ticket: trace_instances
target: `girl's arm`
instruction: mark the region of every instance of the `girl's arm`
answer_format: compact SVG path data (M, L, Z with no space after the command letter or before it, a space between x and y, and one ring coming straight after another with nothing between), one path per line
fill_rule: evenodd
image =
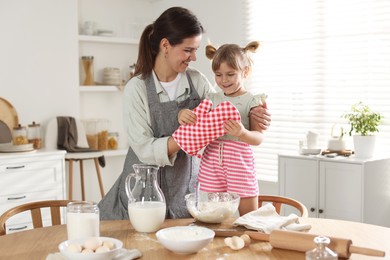
M227 134L238 137L241 141L246 143L250 145L260 145L262 142L264 138L260 125L256 123L252 124L252 120L250 125L254 125L256 126L254 129L248 130L241 124L243 123L233 120L229 120L225 122L224 128L227 133Z

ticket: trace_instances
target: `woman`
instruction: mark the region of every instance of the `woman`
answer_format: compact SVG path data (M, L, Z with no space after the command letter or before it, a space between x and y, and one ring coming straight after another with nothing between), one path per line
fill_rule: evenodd
M131 166L136 163L146 163L159 165L158 181L166 199L167 205L167 218L183 218L190 217L185 205L184 196L189 193L194 191L199 165L198 158L189 156L181 150L171 136L179 126L177 119L178 112L183 108L194 109L207 94L215 91L205 76L198 71L188 67L190 62L196 60L196 52L199 47L204 29L194 14L185 8L177 7L172 7L163 12L155 22L147 26L141 36L137 63L134 77L127 83L124 93L124 120L130 146L125 162L122 174L99 204L101 219L128 219L127 206L128 200L125 190L125 180L128 174L134 171ZM256 113L259 117L258 121L265 130L270 122L269 114L261 107Z

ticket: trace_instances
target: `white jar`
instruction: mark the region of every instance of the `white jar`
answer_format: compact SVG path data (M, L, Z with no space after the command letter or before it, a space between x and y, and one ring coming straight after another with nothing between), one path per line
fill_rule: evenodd
M83 201L81 202L72 202L68 203L67 208L67 229L68 239L82 238L91 237L96 237L100 236L100 228L99 213L99 209L96 203L92 202Z

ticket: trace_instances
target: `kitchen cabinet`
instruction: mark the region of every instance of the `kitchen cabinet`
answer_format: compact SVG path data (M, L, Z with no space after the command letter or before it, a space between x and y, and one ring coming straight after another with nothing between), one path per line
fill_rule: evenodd
M278 155L278 161L279 191L280 195L291 197L302 202L308 209L310 217L328 218L362 222L390 227L390 183L390 158L382 158L360 159L352 157L344 157L328 158L321 156L287 155Z
M41 200L57 200L66 198L65 159L65 151L48 151L41 150L31 153L14 153L0 154L0 214L11 208L24 203ZM9 219L7 223L7 233L11 233L16 231L30 229L32 228L32 220L29 212L23 212ZM48 225L50 223L50 212L44 210L42 214L44 225Z

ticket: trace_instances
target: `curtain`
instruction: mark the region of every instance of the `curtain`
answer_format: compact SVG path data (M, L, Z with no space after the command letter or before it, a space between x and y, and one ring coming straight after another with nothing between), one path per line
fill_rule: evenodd
M327 142L331 137L331 129L336 123L348 133L349 125L342 115L350 110L353 104L362 101L384 117L377 138L376 152L383 155L390 144L390 84L390 0L271 0L246 0L244 9L246 20L245 28L247 41L256 40L260 41L260 47L253 57L254 66L251 78L247 83L247 88L254 93L266 93L268 97L268 107L273 116L271 126L265 134L265 140L259 147L254 147L259 180L277 181L277 155L283 153L298 153L298 140L305 140L305 133L310 130L318 132L320 136L318 149L326 150ZM346 135L347 149L353 150L352 138Z

